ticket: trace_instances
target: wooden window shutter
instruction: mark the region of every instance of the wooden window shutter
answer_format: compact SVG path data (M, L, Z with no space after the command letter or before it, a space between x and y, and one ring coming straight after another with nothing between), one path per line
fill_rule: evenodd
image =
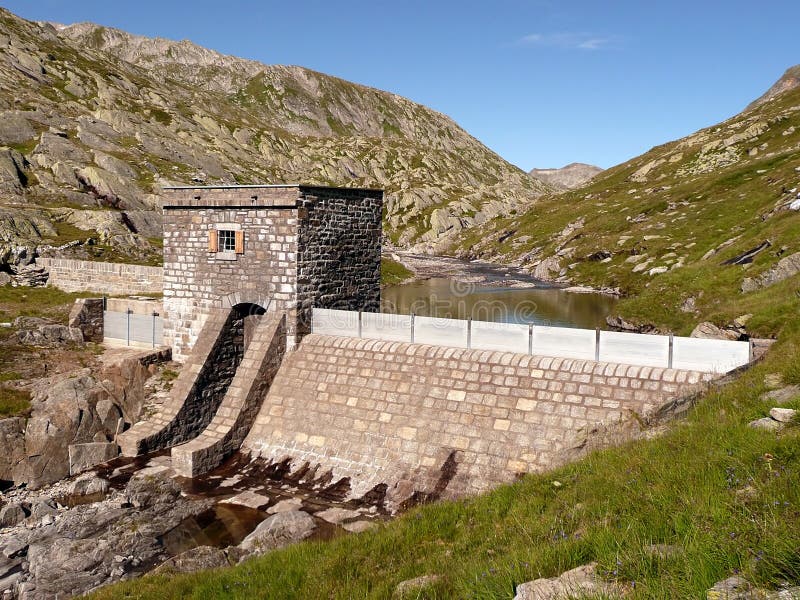
M218 252L218 233L216 229L211 229L208 233L208 251L214 253Z
M235 231L235 254L244 254L244 232L240 230Z

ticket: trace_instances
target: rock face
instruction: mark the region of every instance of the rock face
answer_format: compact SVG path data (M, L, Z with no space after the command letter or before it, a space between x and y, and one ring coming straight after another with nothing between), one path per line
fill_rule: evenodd
M27 22L2 9L0 21L0 77L0 204L14 202L17 221L61 223L86 232L83 238L28 226L25 235L0 220L0 248L25 245L32 254L61 253L73 258L108 256L111 249L138 260L155 258L161 250L152 238L160 237L160 191L171 183L276 183L297 182L387 189L386 230L396 244L426 248L446 246L464 229L530 204L549 187L498 157L446 116L398 96L297 67L268 65L220 54L190 43L145 38L87 23L65 27ZM43 209L55 198L63 199L64 209ZM77 246L59 250L47 249L77 240Z
M102 343L103 339L104 318L103 311L103 299L99 298L83 298L77 300L70 311L68 326L72 328L78 328L81 332L84 341L89 341L98 343Z
M63 376L42 379L34 385L31 416L27 419L7 419L0 422L0 446L7 451L0 454L0 480L12 481L17 485L24 484L33 489L64 478L117 455L117 443L111 443L122 423L138 422L144 401L144 383L149 376L148 364L165 358L163 352L145 352L114 362L94 373L88 368Z
M560 189L573 189L581 186L603 171L601 168L591 165L583 163L571 163L562 168L542 169L533 169L528 173L533 177Z

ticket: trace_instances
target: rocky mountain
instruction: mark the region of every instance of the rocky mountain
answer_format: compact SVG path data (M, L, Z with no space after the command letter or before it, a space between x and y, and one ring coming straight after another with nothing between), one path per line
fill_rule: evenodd
M788 69L784 74L774 85L770 87L768 91L748 106L749 110L764 103L776 96L784 92L800 87L800 65L796 65Z
M628 315L652 313L652 306L665 306L663 320L688 329L693 312L702 307L707 314L728 305L733 312L754 301L737 299L758 296L767 286L772 294L800 269L800 87L795 82L800 66L792 68L766 95L736 116L686 137L656 147L642 155L603 172L582 187L542 199L523 214L497 219L488 225L465 233L459 252L462 256L515 264L543 279L617 289L627 298L624 307ZM668 308L682 305L684 312Z
M181 183L265 183L298 182L329 185L379 187L386 189L386 231L392 243L436 252L448 248L464 230L496 217L521 211L549 188L497 156L447 117L404 98L295 66L271 66L219 54L190 43L146 38L90 24L67 26L28 22L0 8L0 264L26 263L34 253L57 253L110 260L158 262L160 253L160 191L163 185Z
M532 169L529 173L532 177L545 182L558 189L573 189L581 186L603 171L601 168L591 165L583 163L571 163L561 168L539 169Z

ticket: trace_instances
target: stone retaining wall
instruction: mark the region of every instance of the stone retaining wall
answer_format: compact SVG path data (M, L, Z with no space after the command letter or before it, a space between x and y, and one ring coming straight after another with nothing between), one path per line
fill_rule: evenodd
M246 334L247 339L245 354L220 406L213 419L200 436L184 444L172 448L172 466L178 474L187 477L195 477L214 469L240 448L254 421L264 398L280 366L286 348L286 316L270 314L255 318L260 320Z
M195 351L180 373L161 411L149 419L135 424L131 429L121 434L117 439L123 455L132 456L163 449L193 439L208 426L221 403L240 363L244 349L244 318L234 310L217 309L211 312L198 339Z
M163 290L163 268L128 264L48 258L36 258L36 265L45 268L49 273L48 285L56 287L68 292L86 291L109 295L138 295L161 294Z
M482 492L495 485L513 480L518 474L545 470L563 462L588 428L649 414L672 399L693 393L713 376L698 372L472 350L357 339L311 334L285 359L244 446L254 454L274 462L290 459L294 468L309 464L321 472L330 471L334 481L347 477L355 497L388 483L387 504L395 508L408 498L435 495L451 497Z

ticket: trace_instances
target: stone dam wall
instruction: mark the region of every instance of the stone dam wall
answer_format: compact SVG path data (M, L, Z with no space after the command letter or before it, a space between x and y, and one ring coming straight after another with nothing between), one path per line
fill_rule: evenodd
M454 497L481 492L502 483L512 481L521 473L547 470L575 456L575 448L586 442L586 430L648 416L666 404L699 391L714 375L700 372L474 350L310 334L295 351L287 353L242 449L274 463L290 461L292 469L313 469L319 474L329 473L331 482L347 478L353 498L383 488L388 508L396 508L409 498Z
M37 266L44 267L49 273L48 284L68 292L88 291L108 295L160 295L163 291L163 269L160 267L115 263L48 258L36 258Z

